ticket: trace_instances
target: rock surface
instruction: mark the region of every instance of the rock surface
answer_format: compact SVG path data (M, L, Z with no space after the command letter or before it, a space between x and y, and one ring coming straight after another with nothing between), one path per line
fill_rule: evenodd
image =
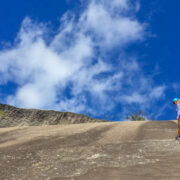
M85 115L77 114L69 112L63 112L48 110L29 109L25 109L17 108L16 107L4 104L0 104L0 127L5 127L24 126L28 126L47 125L68 124L86 123L93 122L107 122L106 120L94 119L89 117Z
M0 179L5 180L78 180L157 180L180 180L180 143L174 138L176 134L177 125L176 121L147 121L145 122L118 122L96 123L74 124L69 125L39 126L0 128Z

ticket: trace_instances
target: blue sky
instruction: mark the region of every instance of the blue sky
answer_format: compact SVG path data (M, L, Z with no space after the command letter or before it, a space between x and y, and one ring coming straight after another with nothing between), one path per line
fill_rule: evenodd
M2 0L0 6L0 20L1 24L0 33L0 102L14 105L19 107L30 108L52 109L63 111L69 111L87 114L93 117L112 120L123 120L128 115L139 110L143 110L154 119L161 120L166 120L175 119L175 108L172 104L172 98L179 97L180 87L180 82L178 74L179 68L179 54L180 26L179 21L180 13L179 9L180 1L174 0L173 3L167 0L158 0L150 1L142 0L138 1L124 0L92 0L88 1L82 0L77 1L67 0L38 0L16 1Z

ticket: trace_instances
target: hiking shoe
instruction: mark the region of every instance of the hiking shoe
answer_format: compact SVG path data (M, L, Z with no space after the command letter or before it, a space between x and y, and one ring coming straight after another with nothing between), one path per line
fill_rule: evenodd
M180 140L180 136L177 135L175 138L176 140Z

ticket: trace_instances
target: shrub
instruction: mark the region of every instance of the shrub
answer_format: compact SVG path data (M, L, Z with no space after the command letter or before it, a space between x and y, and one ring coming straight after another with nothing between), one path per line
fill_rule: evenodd
M127 120L136 121L144 121L150 119L147 117L150 117L141 110L137 112L132 114L131 115L126 117Z

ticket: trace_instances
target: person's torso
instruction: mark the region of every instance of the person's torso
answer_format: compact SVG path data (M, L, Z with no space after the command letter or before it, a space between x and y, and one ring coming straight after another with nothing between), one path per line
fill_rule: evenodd
M176 111L177 115L180 115L180 102L176 107Z

